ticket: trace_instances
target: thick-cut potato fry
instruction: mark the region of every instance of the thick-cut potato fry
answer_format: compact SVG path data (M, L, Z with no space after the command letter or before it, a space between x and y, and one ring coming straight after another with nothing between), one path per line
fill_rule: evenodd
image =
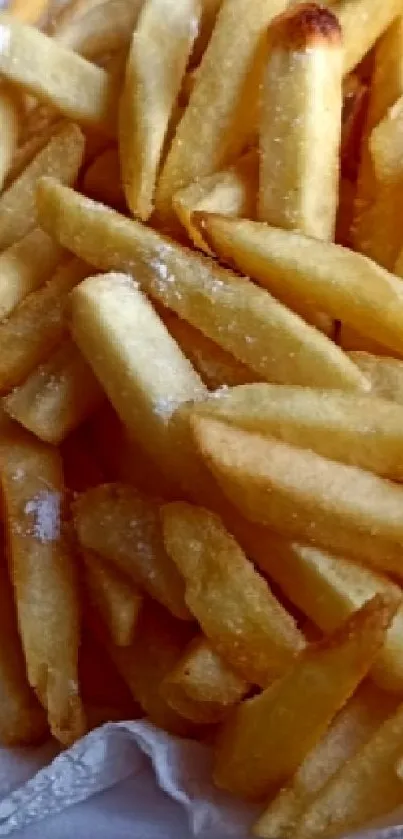
M211 647L207 641L201 636L193 640L182 657L171 672L166 676L161 686L161 692L168 704L176 711L184 717L196 723L205 725L221 722L231 708L243 699L249 688L248 684L238 676L233 673Z
M256 197L258 186L258 155L255 148L245 154L230 168L204 177L177 192L173 197L173 207L190 238L197 247L210 254L211 252L207 244L203 239L199 228L192 223L192 214L196 211L215 213L237 217L254 218L256 214Z
M249 520L268 526L292 538L307 540L312 544L353 557L403 578L403 488L358 468L330 461L310 451L288 446L276 439L267 439L206 417L193 416L192 421L197 442L205 459L226 495Z
M258 218L272 225L291 230L297 230L321 240L330 241L334 239L338 193L340 145L341 141L343 52L340 26L336 16L329 10L312 2L293 7L274 21L268 32L268 54L264 75L260 122L260 172Z
M367 352L357 351L352 351L349 354L352 359L362 370L371 383L372 392L377 396L397 403L403 406L403 361L385 356L381 357Z
M397 702L369 684L364 683L334 719L324 737L308 755L298 769L291 781L270 804L254 827L254 834L265 839L287 839L292 836L298 818L330 778L363 746L390 714L394 712Z
M344 49L344 69L347 73L354 68L370 50L378 39L401 12L401 5L400 0L337 0L334 10L342 29Z
M380 597L376 597L351 617L332 636L302 652L286 675L255 697L242 703L232 711L219 736L216 755L214 778L219 786L248 798L258 798L276 791L292 775L309 752L319 741L332 719L353 693L366 674L383 642L394 608Z
M0 254L0 321L8 317L23 299L42 285L55 270L65 253L64 249L39 228L35 228Z
M79 691L77 667L78 663L79 629L78 598L74 560L68 549L62 529L63 480L61 459L57 451L38 441L10 422L2 432L0 440L0 476L9 548L11 575L15 593L19 627L26 661L28 677L47 713L50 727L54 736L64 744L70 743L84 732L85 724Z
M70 123L63 123L60 127L52 136L47 144L36 156L30 164L0 197L0 250L8 247L28 233L36 224L36 212L35 192L37 179L44 174L53 175L63 182L74 184L83 159L84 149L84 138L78 126Z
M89 268L78 260L71 260L61 266L49 282L28 296L13 313L9 319L0 324L0 392L5 393L21 383L32 371L40 363L49 355L61 339L66 330L64 314L68 292L89 273Z
M145 221L150 217L153 209L155 187L168 128L180 90L182 81L198 30L201 13L201 0L145 0L132 40L127 64L125 81L120 101L120 120L119 142L122 179L127 202L132 213Z
M344 392L282 386L263 383L246 385L222 390L194 406L194 414L215 417L245 430L270 437L275 437L291 445L309 449L331 460L357 466L393 480L403 480L403 410L385 399L375 398L371 395L357 395Z
M81 14L71 20L60 21L54 28L53 38L65 47L88 59L95 59L104 54L112 53L127 48L130 42L130 38L144 0L105 0L94 5Z
M21 23L6 12L0 12L0 31L2 47L0 54L0 72L4 77L41 101L50 104L67 117L97 128L108 134L114 135L116 131L116 119L117 91L114 79L103 70L57 43L38 30Z
M276 537L267 535L264 541L265 551L260 554L260 569L275 581L290 602L295 606L326 634L333 631L356 609L378 593L395 602L398 608L387 634L384 645L371 670L371 676L382 689L398 693L403 693L403 654L402 637L403 623L402 590L389 579L370 568L339 556L335 556L324 551L294 542L287 542Z
M125 199L122 186L120 180L120 164L117 150L113 148L105 151L90 165L85 174L83 180L83 189L84 193L94 200L99 201L116 209L120 210L125 207Z
M172 197L180 189L227 166L242 152L255 128L258 92L263 60L263 36L271 20L287 6L287 0L274 0L270 3L260 0L224 0L219 11L211 39L202 60L188 106L180 122L161 174L156 196L156 207L164 218L172 215ZM222 68L225 68L225 82L223 85Z
M171 733L188 737L194 731L194 725L171 708L163 695L162 686L163 681L181 658L191 636L191 629L186 630L182 622L175 620L170 613L154 602L146 600L141 610L134 639L130 647L119 647L107 643L106 648L119 673L128 685L134 697L146 713L150 721Z
M43 179L38 188L38 203L42 224L58 241L77 253L84 255L97 267L131 272L145 291L178 314L249 366L262 378L284 382L350 389L366 389L367 384L363 376L334 344L249 281L219 267L204 257L188 250L137 222L130 221L49 179Z
M76 529L79 542L86 549L94 551L117 567L179 618L183 620L192 620L185 603L184 594L185 587L182 579L174 563L165 551L157 501L141 496L133 487L116 484L106 484L88 491L75 501L74 512Z
M403 734L403 706L400 706L395 714L388 718L383 724L353 757L345 763L312 802L301 818L292 834L293 839L313 839L318 836L330 837L344 835L365 823L392 811L403 802L403 792L402 785L396 774L395 768L396 762L401 753L401 746Z
M294 649L285 643L284 637L275 637L273 632L272 597L267 585L217 516L205 509L182 503L177 503L161 507L165 547L185 580L185 601L215 650L233 670L246 680L264 687L276 677L283 674L291 665L293 658L300 648L296 645Z
M3 188L13 163L13 159L18 145L20 130L20 121L22 108L18 93L4 84L0 89L0 118L1 132L0 155L0 192Z
M133 435L152 456L160 460L161 468L170 477L176 473L177 452L173 443L169 420L175 409L187 400L201 398L206 392L203 383L171 336L151 305L129 276L119 274L110 274L86 279L71 295L71 316L73 337L104 388L112 404Z
M350 325L363 335L373 338L393 350L403 353L403 285L391 274L364 256L337 245L308 239L300 234L273 228L261 223L200 214L199 218L208 241L218 255L227 262L253 277L282 300L286 286L288 295L308 301L311 305Z
M116 569L105 563L95 554L89 551L83 551L84 581L91 605L97 612L106 627L112 643L118 646L128 646L132 643L143 598L132 582L127 579Z

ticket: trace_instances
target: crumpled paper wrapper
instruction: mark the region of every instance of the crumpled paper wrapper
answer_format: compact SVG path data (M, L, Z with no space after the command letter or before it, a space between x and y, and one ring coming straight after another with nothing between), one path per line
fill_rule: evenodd
M26 839L37 837L72 837L86 839L92 835L100 839L189 839L251 839L250 828L261 809L243 803L215 789L211 781L211 751L208 747L192 741L179 740L159 730L149 723L136 721L108 724L92 732L68 750L57 755L57 747L50 743L38 750L0 750L0 795L5 796L0 803L0 836L17 835ZM383 827L358 835L363 839L403 839L403 826L398 826L399 816L403 822L403 810L388 820L383 820ZM80 809L76 806L96 795L86 815L86 830L82 817L80 821L81 835L75 817ZM55 829L58 815L60 831Z

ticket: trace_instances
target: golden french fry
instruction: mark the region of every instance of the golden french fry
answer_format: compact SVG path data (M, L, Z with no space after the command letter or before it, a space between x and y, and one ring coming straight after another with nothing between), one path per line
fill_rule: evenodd
M384 399L388 399L399 404L403 405L403 362L393 358L376 356L367 352L357 351L349 352L349 355L360 368L370 381L372 391L375 395Z
M243 680L232 672L201 635L192 641L175 667L164 679L161 686L161 692L170 707L187 719L198 724L207 725L221 722L231 708L240 701L248 691L249 685Z
M23 426L45 442L60 444L70 432L80 425L103 401L103 393L95 377L73 342L66 339L47 360L33 371L30 376L5 399L4 406L7 412Z
M120 178L120 164L117 150L114 147L101 153L88 168L83 179L83 190L85 194L94 199L119 210L125 207L125 200Z
M0 392L4 394L25 380L36 366L46 359L61 339L66 329L64 314L68 292L89 273L89 268L78 260L71 260L61 266L49 282L28 296L12 314L9 319L0 324Z
M112 404L133 435L151 455L159 460L162 470L175 479L177 456L169 424L170 417L179 405L191 399L197 399L206 393L203 383L170 335L149 302L129 276L118 274L110 274L87 279L71 294L71 316L73 337L104 388Z
M282 386L263 383L245 385L222 390L194 406L194 414L220 419L247 431L270 437L275 437L291 445L309 449L331 460L357 466L393 480L403 480L403 411L385 399L376 398L371 394L362 396L344 392Z
M13 159L17 150L20 131L20 122L22 109L20 100L17 92L4 84L0 89L0 119L1 131L0 154L0 192L3 188L7 177L13 164Z
M5 320L26 296L44 284L49 277L54 271L66 252L39 228L35 228L0 254L0 320Z
M246 680L264 687L274 678L284 673L301 647L287 645L283 636L276 636L274 632L273 599L266 583L247 558L240 547L216 515L205 509L177 502L161 508L165 547L185 580L185 601L214 649L233 670Z
M53 37L58 43L90 60L95 59L104 54L112 53L127 48L130 42L130 37L136 23L142 4L144 0L105 0L89 7L86 11L69 20L68 19L60 20L54 29Z
M78 595L74 563L62 531L63 479L61 459L57 451L36 440L11 422L2 432L0 440L0 479L4 503L12 580L15 593L19 627L25 656L29 681L47 712L49 724L53 735L64 744L68 744L84 733L85 725L79 690L77 667L78 663L79 630Z
M257 799L276 791L293 774L309 752L320 740L332 719L353 693L366 674L381 646L393 613L393 607L380 597L376 597L351 617L332 636L302 652L286 675L255 697L242 703L233 710L225 723L219 736L216 754L214 778L218 785L244 797Z
M247 519L271 527L276 531L355 558L403 578L403 488L358 468L330 461L310 451L288 446L276 439L267 439L206 417L193 416L192 421L197 442L205 459L225 494Z
M367 384L363 376L346 356L330 341L249 281L221 268L197 253L191 252L137 222L130 221L49 179L43 179L38 188L37 197L42 226L61 243L101 268L125 270L132 273L145 291L171 309L254 370L262 378L284 382L351 389L365 389Z
M299 817L327 782L367 741L385 720L395 709L396 701L371 685L364 682L335 718L323 738L307 756L287 786L282 789L277 796L269 805L254 827L253 834L264 839L287 839L293 835L293 831Z
M335 5L335 12L342 29L344 49L344 69L347 73L356 66L370 50L393 21L401 12L401 5L400 0L339 0Z
M181 0L181 4L173 0L146 0L133 35L127 64L125 81L120 101L119 144L123 186L128 206L132 213L145 221L150 217L153 209L155 187L168 127L179 93L182 81L198 30L201 13L201 0Z
M174 563L165 550L159 515L159 506L156 501L143 497L132 487L116 484L105 484L88 491L75 501L75 524L79 542L84 548L95 552L117 567L168 609L178 618L186 621L191 618L184 599L184 583Z
M83 553L84 577L85 585L91 604L102 620L108 632L111 642L118 646L128 646L132 643L143 598L135 586L116 569L106 564L95 554L85 549Z
M318 836L339 836L376 818L390 812L403 802L403 792L402 785L396 774L395 765L401 753L401 745L403 733L403 705L395 713L389 717L358 752L340 768L336 774L324 787L303 814L292 834L293 839L312 839Z
M275 0L269 4L261 0L224 0L219 11L211 39L204 54L188 106L180 122L161 174L156 195L156 207L163 217L172 216L172 197L182 188L227 166L242 152L255 128L258 92L263 58L262 37L274 16L285 9L288 0ZM225 84L222 83L222 70L225 66Z
M199 219L209 243L222 259L253 277L271 292L283 298L285 285L288 294L296 299L308 299L311 305L350 325L363 335L373 338L393 350L403 352L402 328L403 324L403 286L394 276L364 256L337 245L309 239L297 233L273 228L261 223L200 214Z
M106 133L114 135L116 131L116 109L117 91L114 79L103 70L67 49L35 28L25 25L5 12L0 12L0 29L2 40L2 49L0 55L0 72L7 80L21 87L24 91L53 106L67 117L87 125L96 127Z
M334 239L338 194L340 145L341 141L343 52L340 26L336 16L329 10L312 2L293 7L275 20L268 31L268 54L264 75L260 121L260 170L258 218L272 225L291 230L297 230L321 240L330 241Z
M258 185L258 155L255 148L245 154L230 168L204 177L177 192L172 199L174 210L195 246L208 253L212 253L203 238L199 228L192 223L192 214L196 211L203 211L238 217L254 218L256 214L256 197Z
M30 164L0 197L0 250L6 248L27 234L37 223L37 215L35 197L36 184L39 177L45 174L52 174L60 180L71 184L75 181L83 159L84 149L84 138L78 126L65 122L52 136L47 144L36 156Z

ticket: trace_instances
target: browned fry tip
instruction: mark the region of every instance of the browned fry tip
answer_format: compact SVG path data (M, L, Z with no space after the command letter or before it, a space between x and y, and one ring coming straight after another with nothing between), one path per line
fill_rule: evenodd
M327 7L314 3L303 3L290 9L275 18L269 28L269 38L272 46L298 51L326 45L330 47L341 45L342 35L341 27L337 18Z

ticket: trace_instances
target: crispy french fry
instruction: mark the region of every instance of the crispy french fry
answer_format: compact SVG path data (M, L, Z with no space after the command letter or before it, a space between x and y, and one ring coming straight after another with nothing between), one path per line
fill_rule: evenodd
M344 49L344 69L347 73L354 68L370 50L378 39L401 12L401 5L400 0L339 0L335 5L335 12L342 28Z
M114 79L103 70L67 49L36 29L21 23L6 12L0 12L0 30L3 44L0 56L0 71L5 78L42 101L50 104L67 117L87 125L96 127L106 133L113 135L116 131L116 107L117 91Z
M0 89L0 123L2 128L1 132L0 155L0 192L3 188L7 177L13 164L13 159L18 146L20 130L20 121L22 108L18 93L4 84Z
M145 291L171 309L254 370L260 378L276 381L351 389L365 389L367 384L363 376L334 344L252 283L221 268L200 255L191 252L137 222L127 220L47 178L40 183L37 196L42 225L61 243L83 256L98 267L128 270L133 273Z
M376 340L395 351L403 352L402 328L403 324L403 286L394 276L364 256L337 245L308 239L300 234L273 228L261 223L200 214L199 219L209 243L220 257L240 270L252 276L272 293L283 298L285 285L289 295L297 299L308 299L311 305L350 325L362 334Z
M0 254L0 320L5 320L26 296L41 286L55 270L65 253L63 249L39 228L35 228Z
M263 383L246 385L222 390L205 401L194 406L194 414L214 417L248 431L270 437L275 437L291 445L309 449L330 459L362 468L393 480L403 480L403 412L398 405L392 406L389 401L368 395L361 396L344 392L282 386Z
M246 557L234 538L230 535L218 517L207 510L182 503L176 503L161 508L165 547L185 580L185 601L217 653L244 679L264 687L289 667L295 654L301 647L286 645L283 637L275 637L273 631L272 598L266 583Z
M27 234L36 224L36 211L35 192L37 179L44 174L52 174L60 180L71 184L75 181L83 159L84 149L84 138L78 126L65 122L52 136L47 144L36 156L30 164L0 197L0 249L6 248Z
M83 179L83 190L85 194L94 199L119 210L125 207L125 199L120 179L120 167L118 153L116 149L112 148L101 153L88 168Z
M384 399L388 399L399 404L403 405L403 362L393 358L376 356L366 352L358 351L354 351L349 353L354 362L360 367L371 383L372 392L376 395Z
M142 5L144 0L107 0L92 6L75 18L60 21L54 28L53 38L60 44L90 60L95 59L104 54L113 53L118 50L126 50L130 42L130 36L136 23Z
M317 836L338 836L393 810L403 801L403 789L395 770L396 761L400 755L403 732L403 706L400 706L395 714L389 717L383 724L352 758L344 764L313 801L304 813L292 835L296 839L312 839Z
M66 330L64 314L68 292L89 273L89 268L78 260L71 260L61 266L49 282L28 296L13 313L9 319L0 324L0 393L6 393L26 379L33 369L49 355L61 339Z
M325 241L332 241L334 237L338 194L340 144L341 140L343 51L340 26L336 16L329 10L312 2L293 7L275 20L268 31L268 55L264 75L260 122L260 170L258 218L274 226L295 230Z
M196 246L208 253L212 253L202 236L199 228L192 223L192 214L196 211L203 211L238 217L254 218L256 214L256 196L258 185L258 153L253 149L245 154L230 168L204 177L177 192L173 197L173 207L190 238Z
M112 643L118 646L129 646L133 640L143 598L132 582L127 579L116 569L105 563L95 554L87 550L83 554L84 576L85 585L92 607L97 611L107 630Z
M80 544L86 549L92 550L117 567L179 618L186 621L192 618L185 604L183 580L165 549L159 515L159 507L156 501L143 497L132 487L116 484L107 484L88 491L76 500L74 509L76 530Z
M78 663L79 630L78 597L74 561L68 549L62 530L63 480L61 459L57 451L36 440L12 423L2 432L0 442L0 479L4 504L10 559L11 575L15 593L19 627L26 661L28 677L47 713L50 727L54 736L64 744L70 743L84 732L85 725L79 690L77 669Z
M287 0L275 0L269 4L261 0L224 0L219 11L211 39L204 54L188 106L181 120L161 174L156 196L156 207L163 217L172 216L172 197L180 189L227 166L242 152L254 130L256 114L257 97L263 57L262 38L271 20L287 6ZM226 81L223 85L221 68L225 65Z
M201 635L192 641L175 667L164 679L161 686L161 692L168 704L176 711L184 717L198 724L206 725L221 722L231 708L243 699L249 687L246 682L232 672Z
M153 209L155 187L168 127L179 93L182 81L198 30L201 13L201 0L182 0L180 4L173 0L146 0L133 35L127 64L125 81L120 101L119 138L120 157L123 185L128 205L132 213L145 221L149 218Z
M288 446L277 440L265 438L208 418L193 416L192 422L197 442L205 459L226 495L249 520L271 527L276 531L355 558L403 578L403 526L402 522L403 488L358 468L327 460L310 451Z
M332 719L353 693L366 674L381 646L393 613L393 607L380 597L376 597L351 617L332 636L302 652L286 675L256 697L245 701L232 711L219 736L216 755L214 778L219 786L248 798L258 798L276 791L295 771L312 748L318 743Z
M103 393L95 377L73 342L65 340L47 360L33 371L30 376L5 399L4 406L8 414L46 443L60 444L72 430L76 428L96 410L103 400Z
M291 836L298 818L330 778L363 746L390 714L394 712L396 701L367 683L363 684L335 718L323 738L307 756L296 772L292 780L269 805L254 827L254 834L265 839L287 839Z

